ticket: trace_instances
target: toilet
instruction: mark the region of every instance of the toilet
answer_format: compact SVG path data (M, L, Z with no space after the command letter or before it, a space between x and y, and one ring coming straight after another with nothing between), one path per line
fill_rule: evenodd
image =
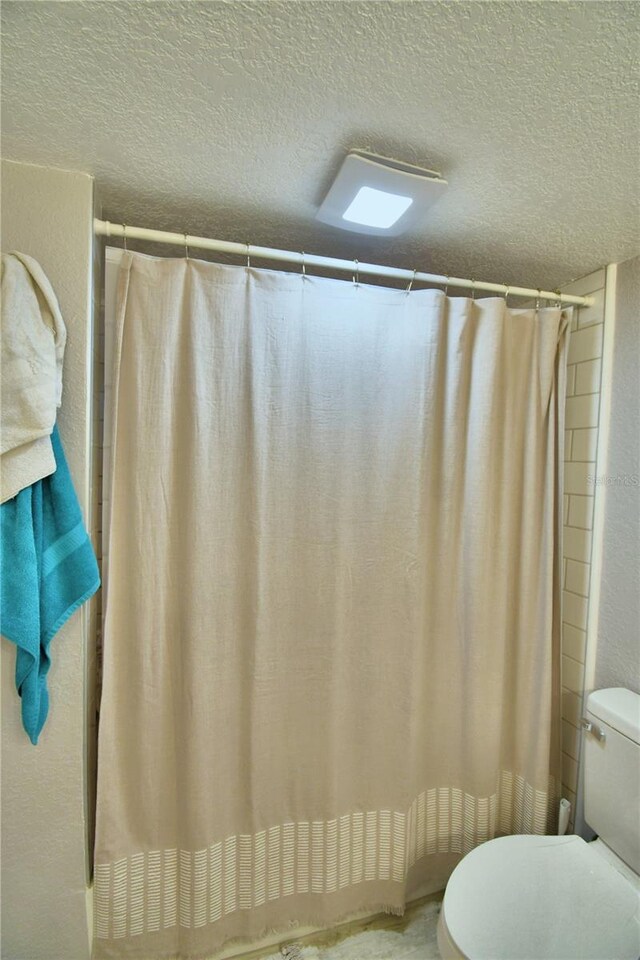
M583 750L585 819L599 838L588 843L578 836L515 835L490 840L467 854L454 870L447 885L438 924L438 946L444 960L638 960L640 952L640 696L628 690L617 688L596 691L589 696L583 726L585 733Z

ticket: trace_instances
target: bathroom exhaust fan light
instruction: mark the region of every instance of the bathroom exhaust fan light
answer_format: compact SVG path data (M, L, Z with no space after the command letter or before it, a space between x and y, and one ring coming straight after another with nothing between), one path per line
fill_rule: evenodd
M344 229L371 235L397 236L422 222L426 211L439 197L447 184L436 171L428 170L360 150L351 150L345 159L335 180L316 215L319 221Z
M413 198L389 193L366 186L360 188L354 199L343 215L343 219L360 225L377 227L387 229L397 221L413 202Z

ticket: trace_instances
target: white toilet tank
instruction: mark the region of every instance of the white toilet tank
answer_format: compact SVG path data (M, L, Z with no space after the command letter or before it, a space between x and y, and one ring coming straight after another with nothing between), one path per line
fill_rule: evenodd
M584 796L585 818L588 824L608 847L634 871L640 875L640 695L622 687L594 691L587 700L586 718L582 721L585 729L584 748Z

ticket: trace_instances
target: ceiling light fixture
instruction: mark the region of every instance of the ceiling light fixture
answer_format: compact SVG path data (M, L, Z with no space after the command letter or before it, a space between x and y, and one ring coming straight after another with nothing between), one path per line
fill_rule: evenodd
M413 197L400 196L366 186L362 186L347 209L343 214L343 219L353 223L387 229L397 221L413 202Z
M438 172L425 169L360 150L351 150L345 159L336 178L316 215L319 221L347 230L373 235L396 236L422 222L425 212L439 197L447 184Z

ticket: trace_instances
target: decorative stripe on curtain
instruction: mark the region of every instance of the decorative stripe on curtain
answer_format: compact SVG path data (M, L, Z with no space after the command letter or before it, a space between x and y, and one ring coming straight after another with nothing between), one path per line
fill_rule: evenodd
M407 899L441 888L463 853L498 834L553 832L557 815L559 759L559 652L564 365L570 310L509 310L502 299L447 298L437 290L412 292L190 260L160 260L126 252L121 268L115 351L109 571L99 749L94 955L98 958L209 957L223 946L304 924L329 925L362 910L401 912Z
M97 864L94 881L96 936L117 939L174 927L193 928L215 923L237 910L249 910L294 894L335 893L348 886L379 880L404 885L408 872L419 859L436 854L464 854L499 834L547 832L550 796L556 796L553 782L548 792L536 791L522 779L502 770L497 792L488 797L476 798L456 788L441 787L422 792L405 812L381 810L351 812L331 820L277 824L254 834L233 835L197 851L172 849L144 851L111 863Z

